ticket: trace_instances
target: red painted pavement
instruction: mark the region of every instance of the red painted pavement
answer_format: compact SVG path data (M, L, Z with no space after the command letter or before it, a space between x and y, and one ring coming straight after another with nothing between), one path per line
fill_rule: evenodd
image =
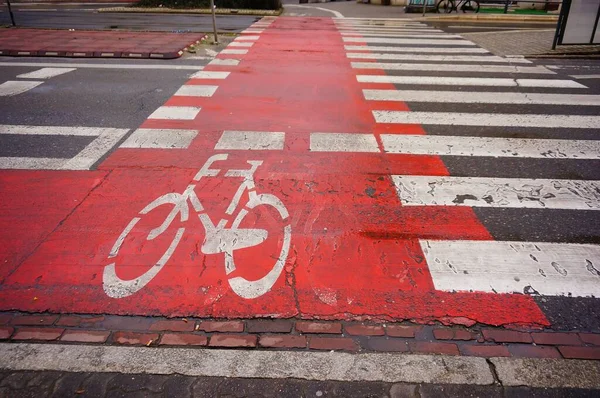
M140 32L104 31L76 31L18 28L2 29L0 37L0 54L16 56L56 56L115 57L137 57L147 58L151 56L162 58L175 58L180 56L179 52L185 47L202 39L205 35L196 33Z
M454 294L435 291L417 239L492 239L470 208L402 207L391 182L390 174L448 175L439 157L380 154L312 153L308 150L310 132L369 133L424 133L420 126L377 126L365 101L345 53L342 40L330 19L279 18L265 31L226 80L192 80L187 84L214 84L220 86L212 98L171 98L166 105L186 105L203 107L194 121L147 120L143 128L190 128L199 130L198 136L187 150L159 150L119 149L99 167L108 174L102 182L36 250L4 280L0 296L0 309L43 311L181 316L250 317L258 316L351 319L365 318L428 321L462 317L489 324L549 324L539 308L529 296L467 293ZM115 260L107 258L119 234L143 207L165 193L182 193L208 158L216 153L213 148L224 130L279 131L287 133L283 151L229 151L229 159L212 165L223 170L248 168L247 160L263 160L254 176L258 193L274 194L283 202L290 215L285 220L269 206L257 206L239 226L267 230L268 238L262 245L235 251L236 270L229 276L257 280L271 269L284 242L283 226L292 225L290 252L281 275L269 292L255 299L243 299L232 291L224 268L225 254L202 254L205 231L192 208L188 222L175 222L157 239L146 241L147 232L161 224L173 206L162 206L144 216L124 241ZM114 260L118 277L131 280L147 272L166 250L181 225L186 228L182 239L170 260L146 286L125 298L109 298L102 288L103 268ZM208 214L215 222L221 217L242 179L222 176L203 178L194 189ZM44 191L49 199L71 200L59 187ZM27 186L35 173L21 175ZM3 234L8 234L13 226L5 224ZM394 108L408 110L403 103ZM23 225L36 222L28 218Z

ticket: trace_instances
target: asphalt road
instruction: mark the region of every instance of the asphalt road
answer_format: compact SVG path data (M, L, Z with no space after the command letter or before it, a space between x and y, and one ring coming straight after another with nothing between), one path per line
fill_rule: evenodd
M168 99L195 72L211 60L208 56L203 59L181 59L167 63L160 61L146 60L142 61L128 60L25 58L0 57L0 83L19 80L18 75L38 70L42 67L74 68L74 70L45 80L42 84L33 89L15 96L0 96L0 124L9 125L109 127L132 130L138 127L148 116ZM0 140L1 156L56 157L69 157L87 145L86 137L71 139L53 135L33 136L17 136L2 134Z
M18 27L46 28L106 30L107 29L121 29L145 31L192 32L212 32L212 20L210 15L198 15L123 13L100 13L88 6L67 7L56 5L46 5L43 9L41 6L33 7L18 6L14 8L15 21ZM217 16L217 25L220 32L239 32L260 18L252 16ZM9 13L4 8L0 14L0 25L10 25Z

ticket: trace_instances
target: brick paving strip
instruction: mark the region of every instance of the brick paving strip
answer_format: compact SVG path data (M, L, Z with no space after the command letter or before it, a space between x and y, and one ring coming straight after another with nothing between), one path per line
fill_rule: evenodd
M132 32L110 31L77 31L13 28L2 30L0 37L0 55L21 56L31 56L117 58L152 58L169 59L181 56L184 48L200 41L205 36L200 33Z
M134 346L181 346L219 348L239 348L268 350L319 351L343 351L355 353L388 352L484 357L544 358L600 360L600 334L576 331L560 332L549 330L529 330L497 328L476 324L468 326L423 325L405 322L399 323L370 323L282 319L274 320L264 319L232 320L127 316L109 315L97 316L87 315L31 314L15 312L1 312L0 317L0 340L14 342L34 342L75 343Z

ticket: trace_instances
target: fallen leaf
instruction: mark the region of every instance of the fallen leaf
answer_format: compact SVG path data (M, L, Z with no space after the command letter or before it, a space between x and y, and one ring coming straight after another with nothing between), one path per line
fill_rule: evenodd
M188 319L186 318L181 319L186 323L188 323Z
M82 394L86 391L84 389L80 389L75 392L77 394Z
M153 342L153 340L149 340L146 345L146 346L150 346Z

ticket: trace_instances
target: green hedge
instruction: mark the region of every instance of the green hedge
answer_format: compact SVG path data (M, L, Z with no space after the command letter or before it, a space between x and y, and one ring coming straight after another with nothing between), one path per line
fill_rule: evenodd
M248 9L271 10L278 10L282 7L281 0L215 0L216 8L237 9ZM135 5L139 7L157 7L161 6L169 8L210 8L210 0L140 0Z

